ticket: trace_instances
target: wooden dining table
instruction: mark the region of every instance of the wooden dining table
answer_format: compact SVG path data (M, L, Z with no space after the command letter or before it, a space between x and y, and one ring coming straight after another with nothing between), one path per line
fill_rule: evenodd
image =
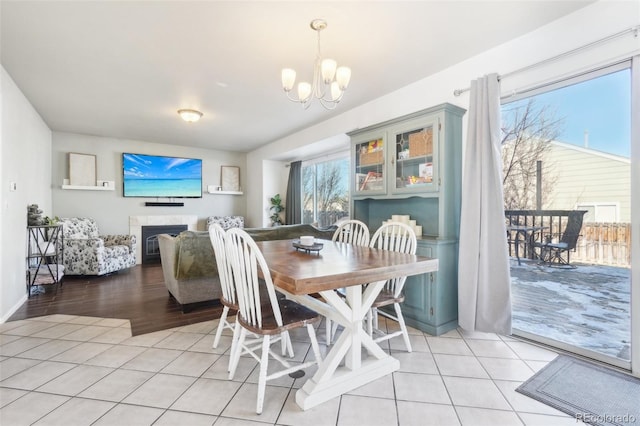
M383 350L364 330L363 323L372 304L388 279L403 276L408 276L437 271L438 259L324 240L315 240L323 246L320 251L308 251L296 249L293 245L293 239L256 242L267 262L274 285L288 297L310 308L343 326L344 330L319 365L318 370L296 393L296 403L304 410L308 409L400 369L399 361ZM334 289L345 288L346 298L341 297ZM311 297L318 292L323 298Z

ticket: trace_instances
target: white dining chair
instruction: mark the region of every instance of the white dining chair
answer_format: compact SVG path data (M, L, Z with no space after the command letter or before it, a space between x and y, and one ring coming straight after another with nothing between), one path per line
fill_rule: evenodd
M400 305L404 300L403 290L407 276L389 279L374 302L367 316L367 330L370 336L377 342L387 340L402 334L408 353L412 350L406 325L402 313ZM416 254L417 238L413 228L406 224L398 222L388 222L380 227L371 238L370 247L411 254ZM401 330L391 333L386 333L378 329L378 315L397 321ZM392 304L396 315L378 309L378 308ZM374 334L379 334L380 337L374 338Z
M366 224L360 220L352 219L341 223L333 234L332 241L343 242L361 246L366 246L369 244L370 236L369 230Z
M332 237L332 241L341 242L362 246L368 246L370 238L370 233L368 227L364 222L354 219L353 219L342 222L337 228ZM337 330L337 323L332 324L330 320L327 317L325 321L326 344L329 346L332 342ZM344 291L337 291L344 297Z
M233 334L230 352L230 356L233 357L233 352L238 334L234 333L235 327L235 323L228 321L228 317L229 311L237 312L239 308L237 301L237 296L230 263L227 261L225 243L225 230L217 223L212 223L209 227L209 234L215 257L222 294L220 301L223 306L223 311L220 318L212 347L217 348L224 328L230 329Z
M268 266L261 252L249 234L237 227L227 231L225 244L227 257L232 266L238 298L239 312L236 318L236 327L240 326L237 346L230 361L230 369L229 380L233 379L240 357L245 354L249 354L260 363L256 413L262 413L266 382L317 364L322 360L313 325L321 320L319 314L291 300L277 297ZM271 344L287 338L289 330L306 326L315 359L301 364L291 364L284 358L271 350ZM267 375L268 367L269 357L273 358L285 368ZM252 341L246 342L249 332L261 337L262 342L258 344ZM260 272L263 278L262 283L258 277ZM266 290L261 292L261 286Z
M212 346L215 350L218 346L224 328L232 330L232 341L229 353L231 359L236 346L238 334L236 322L229 321L229 312L232 311L237 313L239 309L236 290L231 265L227 258L225 245L226 237L226 231L218 223L212 223L209 227L209 234L215 256L216 262L222 293L220 301L223 306L223 311L220 318ZM294 357L293 348L287 333L282 341L282 356L286 355L288 350L290 357Z

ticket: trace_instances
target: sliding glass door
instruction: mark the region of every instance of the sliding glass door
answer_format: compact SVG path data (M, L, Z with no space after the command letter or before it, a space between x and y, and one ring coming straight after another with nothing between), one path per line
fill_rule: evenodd
M633 192L631 150L631 69L628 61L503 100L503 161L506 222L513 229L531 229L520 238L512 231L510 240L514 334L628 369L631 363L632 218L640 213L634 210L631 200ZM581 218L579 225L573 218Z

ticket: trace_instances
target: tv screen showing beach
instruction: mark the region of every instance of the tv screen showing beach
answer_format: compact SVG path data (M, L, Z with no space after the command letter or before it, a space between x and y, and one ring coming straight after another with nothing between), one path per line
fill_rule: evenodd
M123 153L123 193L125 197L156 197L197 198L202 197L202 160L176 157Z

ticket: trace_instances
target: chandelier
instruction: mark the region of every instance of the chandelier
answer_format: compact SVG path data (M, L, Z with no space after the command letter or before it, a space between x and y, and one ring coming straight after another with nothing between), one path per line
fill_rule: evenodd
M335 108L342 98L345 90L347 89L351 75L351 69L343 66L337 68L337 62L332 59L322 59L320 45L320 32L327 27L327 22L322 19L316 19L310 22L310 27L317 32L317 53L314 67L313 80L311 84L307 82L299 82L297 86L297 99L291 94L296 78L296 71L290 68L286 68L282 70L282 86L289 100L299 103L306 109L310 106L314 98L318 99L321 105L326 109L331 110Z

